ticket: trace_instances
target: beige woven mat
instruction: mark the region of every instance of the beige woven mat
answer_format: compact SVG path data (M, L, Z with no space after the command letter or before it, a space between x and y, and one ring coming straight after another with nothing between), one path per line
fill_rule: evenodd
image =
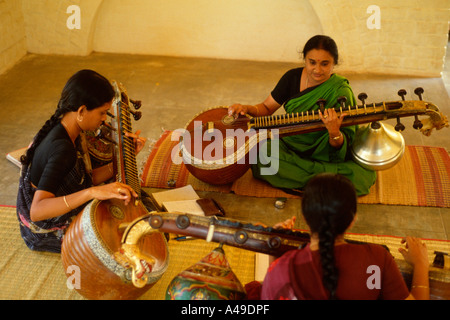
M28 249L21 237L14 207L0 206L0 300L61 300L83 299L76 291L68 288L66 284L67 278L61 260L60 254L37 252ZM208 243L203 240L193 240L181 241L169 240L169 268L163 276L141 299L152 300L165 300L165 292L172 279L182 271L196 263L219 245L215 243ZM254 280L254 271L255 253L232 247L224 246L226 257L232 269L243 285Z

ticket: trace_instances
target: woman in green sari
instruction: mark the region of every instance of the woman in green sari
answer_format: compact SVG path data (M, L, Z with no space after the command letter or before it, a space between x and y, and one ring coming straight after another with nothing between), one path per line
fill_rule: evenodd
M358 195L367 194L377 178L374 171L363 168L351 159L350 147L354 139L357 126L340 127L346 113L338 116L334 109L339 105L337 98L343 96L347 97L347 104L354 106L356 102L353 92L346 78L333 73L334 66L338 63L338 51L335 41L328 36L318 35L308 40L303 51L303 56L305 60L305 67L293 69L285 73L269 96L262 103L255 105L247 105L235 104L229 107L229 114L248 114L254 116L264 116L271 115L282 106L289 113L317 110L327 130L284 137L279 140L279 147L278 154L259 155L258 162L252 166L253 175L257 178L266 181L275 187L286 189L302 189L312 177L319 173L328 172L344 175L352 181L355 186ZM279 164L278 171L272 175L261 175L261 168L268 167L274 156L278 158ZM317 103L317 99L326 99L325 110L321 112ZM272 150L269 144L266 150Z

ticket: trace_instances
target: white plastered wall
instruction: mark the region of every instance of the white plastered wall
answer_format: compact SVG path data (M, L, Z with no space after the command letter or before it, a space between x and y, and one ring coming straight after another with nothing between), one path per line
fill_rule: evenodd
M22 58L27 53L26 34L24 24L24 20L20 1L9 0L0 1L0 74L9 68Z
M109 0L0 0L0 74L11 67L27 53L46 54L87 55L94 51L103 52L251 60L295 62L299 61L299 52L308 38L319 33L330 35L338 43L341 59L339 70L349 72L394 74L420 76L439 77L442 70L448 38L449 0L332 0ZM66 10L71 4L80 7L81 29L67 29L66 22L70 15ZM380 10L380 29L369 29L366 22L371 17L366 8L376 4Z

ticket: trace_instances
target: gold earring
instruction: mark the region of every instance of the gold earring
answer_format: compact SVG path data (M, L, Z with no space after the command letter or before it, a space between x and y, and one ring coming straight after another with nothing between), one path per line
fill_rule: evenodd
M82 122L83 120L82 116L81 119L77 116L77 121Z

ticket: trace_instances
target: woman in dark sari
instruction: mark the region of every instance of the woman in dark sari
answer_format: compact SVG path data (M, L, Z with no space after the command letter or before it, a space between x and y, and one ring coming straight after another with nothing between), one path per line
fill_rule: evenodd
M88 164L85 160L87 153L83 150L81 140L83 131L94 131L105 121L115 93L109 81L99 74L91 70L81 70L72 76L65 85L55 112L39 131L33 140L26 153L21 158L22 167L17 200L17 214L20 224L21 234L25 242L30 249L39 251L60 252L63 234L75 215L80 212L87 202L95 198L101 200L114 198L121 199L127 204L133 196L137 196L131 187L118 182L102 184L113 177L112 163L93 169ZM133 135L137 143L137 153L143 146L145 140Z
M351 159L350 147L354 139L357 126L341 127L345 113L338 116L334 109L339 105L337 98L343 96L347 98L347 104L354 106L356 102L353 92L346 78L333 73L334 66L338 63L338 51L334 40L326 36L319 35L310 39L304 47L303 54L305 61L305 67L293 69L285 73L271 93L264 102L257 105L247 105L235 104L229 107L229 114L249 114L253 116L262 116L271 115L283 105L286 113L293 113L316 110L324 124L326 130L322 131L295 135L281 138L279 142L279 149L277 154L272 153L266 158L261 152L257 164L252 166L253 175L257 178L267 181L273 186L285 189L303 189L307 182L318 173L325 172L337 173L345 176L353 182L359 195L367 194L377 178L374 171L363 168ZM273 175L261 174L262 169L269 165L274 157L278 160L279 166L278 171ZM321 112L316 102L320 99L326 99L325 110ZM266 150L272 150L270 139Z

